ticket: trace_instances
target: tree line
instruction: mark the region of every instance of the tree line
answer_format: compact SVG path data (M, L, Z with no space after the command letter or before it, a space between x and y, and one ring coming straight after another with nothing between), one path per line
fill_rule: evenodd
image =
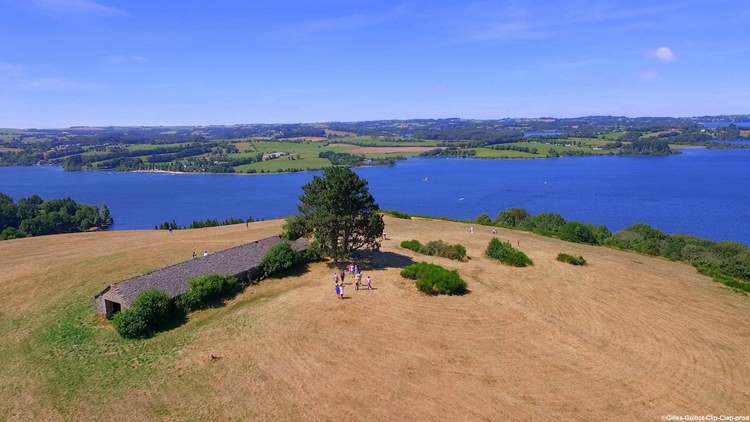
M16 202L8 195L0 193L0 240L5 240L35 236L88 231L94 229L108 229L113 223L113 219L107 206L98 207L78 203L70 198L45 200L36 195L20 199Z

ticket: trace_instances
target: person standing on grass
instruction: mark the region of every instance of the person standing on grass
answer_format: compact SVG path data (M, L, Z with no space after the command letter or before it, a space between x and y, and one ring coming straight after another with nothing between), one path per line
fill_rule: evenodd
M341 288L337 280L335 287L335 290L337 298L341 299Z
M361 273L355 273L354 278L355 276L355 290L359 290L361 281Z
M333 275L333 279L335 284L338 285L340 281L339 277L339 273L337 272L336 271Z
M368 275L366 281L367 279L367 286L368 290L372 290L372 280L370 275Z
M344 291L344 285L343 283L339 286L340 298L343 299L344 299L345 296Z

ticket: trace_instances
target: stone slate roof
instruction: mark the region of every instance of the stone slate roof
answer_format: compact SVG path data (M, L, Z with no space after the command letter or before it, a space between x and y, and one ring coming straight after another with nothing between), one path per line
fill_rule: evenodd
M212 274L236 275L259 268L262 259L270 249L283 241L278 235L211 254L205 257L202 256L134 278L126 280L112 286L112 290L120 295L124 300L124 306L129 307L139 295L146 291L154 289L159 290L172 297L179 295L187 291L189 281L194 278ZM304 238L291 243L293 248L298 251L307 248L307 242Z

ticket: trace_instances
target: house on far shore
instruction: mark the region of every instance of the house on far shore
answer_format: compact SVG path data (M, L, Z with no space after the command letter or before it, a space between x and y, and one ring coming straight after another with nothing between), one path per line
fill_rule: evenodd
M279 158L286 155L288 153L282 152L273 152L269 153L264 153L262 156L262 161L266 161L274 159Z
M261 273L260 263L269 250L283 241L279 236L273 236L218 252L202 256L115 284L107 287L95 297L96 313L110 318L121 310L129 308L138 297L143 293L150 290L158 290L163 292L171 298L185 293L188 289L190 281L195 278L213 274L236 276L241 281L246 282L256 279ZM297 251L305 250L308 245L307 240L303 238L291 243L293 249Z

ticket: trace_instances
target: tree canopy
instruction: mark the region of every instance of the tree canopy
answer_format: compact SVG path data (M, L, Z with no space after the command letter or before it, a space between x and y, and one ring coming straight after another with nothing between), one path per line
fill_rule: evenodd
M322 253L333 258L337 262L350 257L353 251L365 249L375 250L379 249L384 227L383 219L378 205L369 191L367 183L348 167L332 167L324 170L322 175L315 178L303 187L303 194L298 205L299 215L290 219L286 227L286 238L311 237L318 243Z
M33 236L86 231L94 228L107 229L113 222L111 214L106 205L101 208L77 203L70 198L49 200L44 200L36 195L21 199L16 203L7 195L0 193L0 240L5 240Z

